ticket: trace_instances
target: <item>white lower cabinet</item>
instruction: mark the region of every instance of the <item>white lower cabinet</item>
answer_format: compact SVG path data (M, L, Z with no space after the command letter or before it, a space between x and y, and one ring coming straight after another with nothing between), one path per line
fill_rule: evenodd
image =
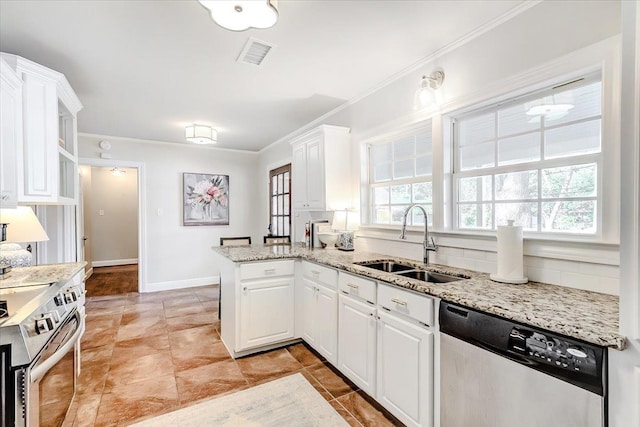
M303 327L303 339L330 362L336 365L337 361L337 335L338 303L337 292L308 279L304 277L303 282L303 304L304 308Z
M338 369L370 396L375 396L376 386L376 306L341 293L339 299L338 360Z
M289 277L278 278L241 283L242 287L240 298L240 336L238 350L242 350L294 338L294 313L293 309L294 293L294 277Z
M221 338L230 354L235 358L276 347L294 339L294 287L295 281L293 260L235 263L222 256L218 256L217 264L220 270L221 302Z
M377 344L377 385L376 400L407 426L420 426L424 427L433 425L433 392L434 334L429 328L418 323L414 323L388 313L381 309L378 313Z

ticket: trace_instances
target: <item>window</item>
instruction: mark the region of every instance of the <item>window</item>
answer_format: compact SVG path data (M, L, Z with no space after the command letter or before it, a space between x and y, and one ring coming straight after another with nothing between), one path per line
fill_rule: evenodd
M369 153L369 201L370 223L375 225L384 224L401 224L404 211L412 203L421 204L429 214L428 223L432 223L432 146L431 123L430 121L418 128L372 144L368 147ZM420 210L414 209L407 222L410 225L424 225L424 216Z
M291 200L290 193L291 185L290 181L291 177L291 164L289 164L270 171L270 184L269 188L270 204L270 223L269 228L272 234L278 236L283 236L290 235L290 229L291 219L290 215L291 209Z
M512 219L528 232L598 234L599 186L601 171L601 82L599 76L591 76L541 92L480 110L454 119L454 188L458 229L492 230Z

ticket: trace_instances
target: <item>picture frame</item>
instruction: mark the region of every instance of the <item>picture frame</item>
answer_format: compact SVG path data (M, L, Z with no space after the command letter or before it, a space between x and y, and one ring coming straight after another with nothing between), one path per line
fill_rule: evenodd
M229 225L229 176L225 175L201 173L191 173L185 172L183 175L183 226L208 226Z

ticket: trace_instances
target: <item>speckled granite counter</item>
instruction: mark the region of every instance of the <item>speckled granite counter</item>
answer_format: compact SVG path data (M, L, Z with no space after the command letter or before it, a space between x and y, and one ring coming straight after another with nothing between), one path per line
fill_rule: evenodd
M532 282L522 285L502 284L490 280L488 274L430 263L428 270L464 277L465 279L443 284L429 283L367 268L353 263L359 262L392 259L399 262L408 263L423 269L425 265L412 260L367 252L344 252L333 249L310 249L296 245L271 246L253 245L255 246L213 247L216 252L234 262L242 262L294 258L301 258L426 294L468 307L600 345L620 350L625 349L626 341L619 333L619 297L565 287Z
M54 283L71 279L74 275L84 268L86 262L78 262L74 263L51 264L28 267L18 267L14 268L7 274L0 278L0 288L6 288Z

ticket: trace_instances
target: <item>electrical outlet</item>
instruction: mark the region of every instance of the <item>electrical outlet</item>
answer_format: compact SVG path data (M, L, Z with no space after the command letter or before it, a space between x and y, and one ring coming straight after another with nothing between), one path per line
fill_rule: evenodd
M105 215L105 211L101 209L99 211L99 216L103 216Z

